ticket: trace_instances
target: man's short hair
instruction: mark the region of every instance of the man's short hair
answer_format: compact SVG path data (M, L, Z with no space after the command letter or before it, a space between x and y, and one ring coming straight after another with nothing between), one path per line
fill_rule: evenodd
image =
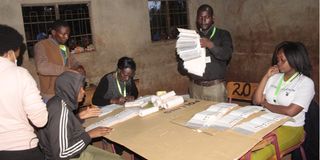
M57 21L53 22L52 27L52 29L57 31L57 29L58 31L60 27L69 27L70 29L70 25L68 24L69 23L63 20L59 19L60 20L55 20Z
M0 24L0 56L2 56L7 52L10 50L17 51L23 43L23 37L18 31L11 27L6 25Z
M197 14L198 16L200 12L207 11L210 16L214 16L214 12L212 7L210 5L204 4L200 6L197 11Z

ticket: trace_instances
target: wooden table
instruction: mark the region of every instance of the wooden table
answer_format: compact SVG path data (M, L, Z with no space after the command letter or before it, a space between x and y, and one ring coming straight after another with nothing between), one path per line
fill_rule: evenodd
M190 119L195 113L205 110L215 102L208 101L200 101L191 99L187 102L186 102L175 110L169 111L162 110L158 112L145 117L136 117L129 120L113 126L114 130L109 134L104 137L108 139L124 146L147 159L154 160L160 159L177 160L196 159L207 160L227 160L238 159L248 151L261 140L263 136L264 136L284 123L287 119L278 122L262 130L255 134L249 135L245 135L231 130L219 131L214 129L196 130L183 126L183 123ZM92 119L86 122L87 125L102 118L97 119ZM256 116L247 118L251 119Z

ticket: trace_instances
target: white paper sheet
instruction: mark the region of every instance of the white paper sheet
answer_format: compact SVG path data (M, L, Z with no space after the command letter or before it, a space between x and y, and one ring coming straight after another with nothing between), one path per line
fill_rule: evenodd
M107 117L104 119L102 119L102 120L92 124L85 128L86 131L89 131L95 128L100 127L110 127L115 124L120 123L136 116L138 116L140 108L128 108L123 111L113 116Z
M159 107L154 106L154 107L144 109L140 109L139 114L140 117L143 117L156 112L159 111Z
M101 110L101 114L98 116L100 117L112 112L112 111L116 109L124 107L122 105L112 104L109 105L107 105L105 106L100 108Z

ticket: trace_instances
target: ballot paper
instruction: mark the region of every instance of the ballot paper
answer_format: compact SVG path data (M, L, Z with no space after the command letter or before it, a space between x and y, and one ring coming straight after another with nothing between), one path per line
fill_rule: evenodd
M169 92L164 94L160 96L155 96L151 97L151 101L153 102L154 106L158 106L156 107L167 109L178 106L184 103L184 100L182 96L180 96L176 95L175 91L171 91Z
M211 124L210 124L209 128L210 127L222 130L233 127L235 125L241 121L242 120L248 117L253 114L258 112L262 110L262 107L260 106L244 106L246 107L242 107L236 110L231 111L231 112L224 116L219 119L218 119Z
M127 108L130 107L142 107L148 104L148 102L136 100L135 101L125 102L124 106Z
M176 43L177 53L179 56L183 61L183 65L186 70L190 73L200 76L202 76L205 71L206 65L207 62L211 62L206 57L206 53L205 48L201 48L200 41L200 35L195 31L186 29L178 28L179 33L178 37L179 37Z
M107 105L100 108L101 110L101 114L98 116L100 117L112 112L113 110L123 107L122 105L114 104L109 104L111 105Z
M271 113L272 112L268 113L267 113L253 119L247 122L244 122L240 124L233 127L234 130L244 134L248 134L255 133L283 119L289 117L281 114Z
M144 108L140 109L139 114L140 117L143 117L149 115L158 111L159 111L159 107L154 106L149 108Z
M174 96L170 97L164 100L162 107L163 105L163 108L168 109L178 106L184 103L184 100L182 96Z
M142 117L153 113L159 111L159 106L154 104L155 99L159 99L159 97L154 95L148 95L150 96L146 96L140 97L134 101L128 102L125 103L125 107L136 107L140 108L139 112L139 116ZM170 94L172 94L171 92Z
M176 95L175 91L171 91L169 92L164 94L158 97L162 100L164 100L170 97L172 97Z
M140 108L126 108L126 109L119 113L113 116L105 117L107 118L103 119L102 120L92 124L85 128L86 131L89 131L95 128L100 127L110 127L114 125L122 122L132 118L138 116Z
M232 109L238 105L234 103L217 103L219 104L212 105L207 109L203 111L196 113L186 124L186 126L194 128L204 128L208 127L212 124L218 119L220 118Z

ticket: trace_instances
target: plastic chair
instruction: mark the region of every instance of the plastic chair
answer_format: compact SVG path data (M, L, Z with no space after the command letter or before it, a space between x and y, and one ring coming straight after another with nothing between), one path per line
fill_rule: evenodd
M264 147L258 147L261 142L264 142L269 143L264 146L271 144L275 147L275 153L276 151L275 158L278 160L282 159L280 158L280 154L281 156L279 146L278 144L277 137L275 133L272 132L263 137L263 140L260 142L249 151L243 156L239 159L242 160L251 160L251 155L253 151L263 148Z
M301 153L301 156L303 160L307 160L304 149L303 150L303 145L302 145L305 139L306 134L305 132L299 143L281 152L279 146L277 139L277 135L274 133L272 132L270 133L264 137L262 141L267 141L271 142L268 144L272 144L275 148L275 155L269 159L273 159L280 160L285 156L289 154L293 151L299 148ZM251 155L253 151L260 149L255 147L258 146L260 142L243 156L239 159L242 160L251 160Z
M292 146L289 148L281 152L280 153L280 158L284 157L285 155L289 154L293 151L297 149L299 149L301 154L301 156L303 160L307 160L305 152L302 144L304 143L306 135L306 134L305 132L302 138L299 143L293 146Z
M108 147L110 147L112 153L117 154L116 152L115 145L112 141L106 140L108 139L103 138L102 141L102 147L104 150L108 150ZM129 155L130 160L135 160L135 156L134 153L130 153L126 151L123 152L127 152Z

